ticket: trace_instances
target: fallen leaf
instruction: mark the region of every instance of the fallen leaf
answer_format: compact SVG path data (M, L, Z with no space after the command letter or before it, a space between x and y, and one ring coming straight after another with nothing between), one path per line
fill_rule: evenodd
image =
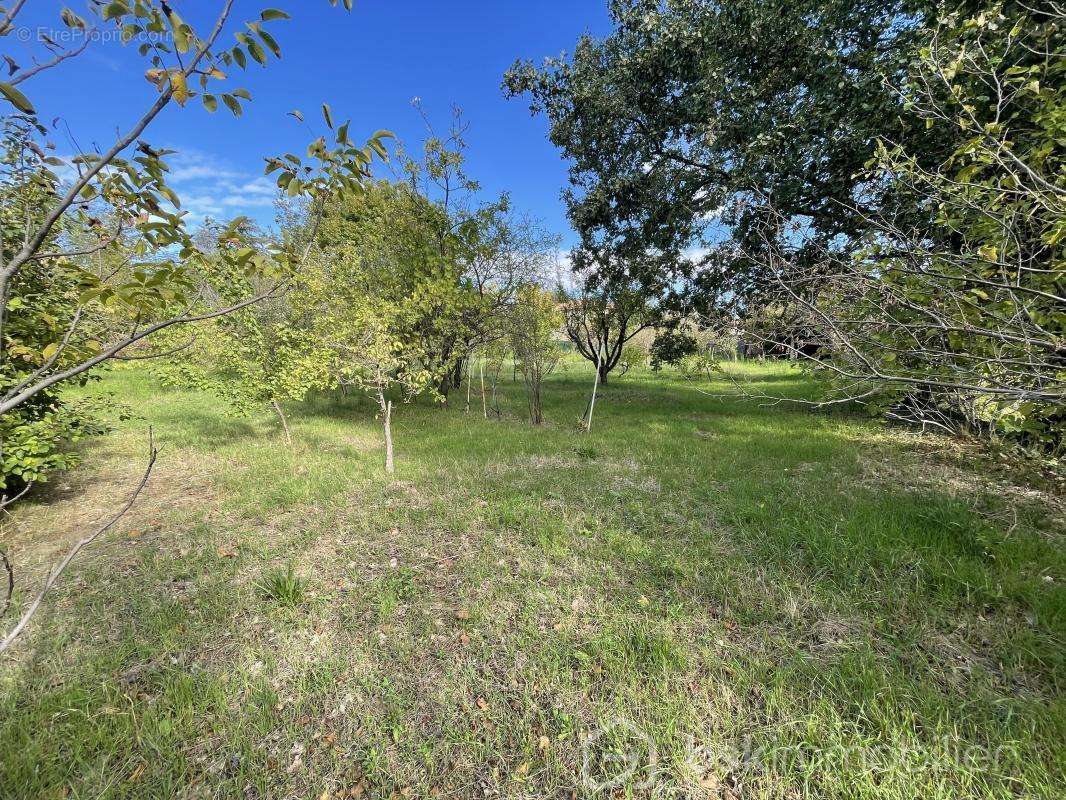
M131 530L128 534L129 538L138 538L142 536L143 532L139 530Z
M538 744L538 749L542 751L547 751L550 747L550 739L546 735L542 735L539 739Z
M146 763L142 762L142 763L138 765L128 778L128 781L133 782L137 781L142 775L146 768Z
M469 609L461 608L455 611L455 618L461 620L469 620L471 617L471 613Z
M459 639L462 645L468 645L470 641L469 635L465 631L461 632Z
M484 697L478 696L476 700L476 704L478 708L484 710L488 707L488 703Z
M229 549L222 545L218 546L218 555L224 558L233 557L237 556L236 547L235 545L233 549Z

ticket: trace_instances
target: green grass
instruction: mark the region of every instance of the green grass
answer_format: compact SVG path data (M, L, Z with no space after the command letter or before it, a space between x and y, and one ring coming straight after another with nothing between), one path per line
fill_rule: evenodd
M573 361L545 386L546 427L529 427L520 384L503 383L503 419L484 420L455 396L449 409L421 402L396 408L397 475L386 479L374 409L358 397L322 397L288 408L296 444L290 451L272 417L232 419L204 394L161 390L136 370L114 372L90 391L114 393L136 416L85 449L85 464L16 511L2 533L15 558L37 571L79 528L121 502L141 468L148 423L164 448L149 490L117 531L77 563L13 655L0 662L0 796L14 798L521 797L1058 798L1066 791L1066 590L1063 530L1047 496L1010 487L958 447L882 428L861 418L758 403L738 396L729 380L696 386L669 375L631 374L603 388L591 434L577 431L591 373ZM787 365L737 365L733 369L767 393L806 391L805 380Z

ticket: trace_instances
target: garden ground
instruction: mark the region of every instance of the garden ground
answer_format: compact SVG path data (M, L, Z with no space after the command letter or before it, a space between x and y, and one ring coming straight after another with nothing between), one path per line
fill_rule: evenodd
M704 797L1055 798L1066 794L1066 557L1061 500L1052 491L1022 487L957 444L892 430L854 416L763 404L741 397L728 379L698 385L649 371L612 380L599 397L592 433L577 431L592 372L572 362L545 386L546 427L528 425L521 387L505 375L501 419L484 419L455 396L449 409L421 402L397 407L394 423L398 462L394 480L383 475L380 433L370 404L358 397L317 399L288 409L296 445L288 449L274 418L235 419L202 393L162 390L138 370L115 371L89 391L110 392L136 414L84 449L85 463L15 510L0 539L19 567L19 600L72 540L120 506L143 469L149 423L163 449L149 487L119 527L77 562L26 636L0 664L0 796L5 798ZM730 370L768 393L804 391L805 379L787 365L734 365Z

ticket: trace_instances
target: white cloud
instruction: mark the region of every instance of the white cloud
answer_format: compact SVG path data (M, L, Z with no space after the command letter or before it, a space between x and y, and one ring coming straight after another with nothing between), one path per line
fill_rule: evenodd
M264 223L269 223L273 216L266 210L271 208L278 193L276 184L267 177L239 170L228 162L202 150L173 147L178 151L166 159L170 168L168 180L182 201L182 207L193 222L209 216L219 220L241 215L246 215Z

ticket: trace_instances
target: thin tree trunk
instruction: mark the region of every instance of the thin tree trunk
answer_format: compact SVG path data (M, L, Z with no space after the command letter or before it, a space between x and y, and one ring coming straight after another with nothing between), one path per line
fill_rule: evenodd
M391 474L395 472L394 463L393 445L391 431L391 422L392 400L386 401L383 392L379 389L378 394L379 405L382 411L383 426L385 445L385 469L386 473Z
M272 400L272 405L281 422L288 446L291 448L293 444L291 433L286 418L280 405L277 400Z
M487 404L484 374L484 362L482 359L479 363L480 382L481 392L481 396L483 411L483 416L486 420L488 419L487 408Z
M386 448L385 463L385 469L387 473L391 474L395 472L393 446L391 431L391 422L392 400L387 402L387 407L384 418L384 431Z
M468 359L467 380L467 389L466 396L465 413L469 413L471 404L471 385L472 361Z
M541 425L543 420L542 415L540 397L540 387L539 382L531 386L530 396L531 418L533 424L537 426Z
M586 431L591 431L594 407L600 378L600 368L602 360L602 346L597 352L597 361L593 388L588 407L587 414L585 420L585 427Z

